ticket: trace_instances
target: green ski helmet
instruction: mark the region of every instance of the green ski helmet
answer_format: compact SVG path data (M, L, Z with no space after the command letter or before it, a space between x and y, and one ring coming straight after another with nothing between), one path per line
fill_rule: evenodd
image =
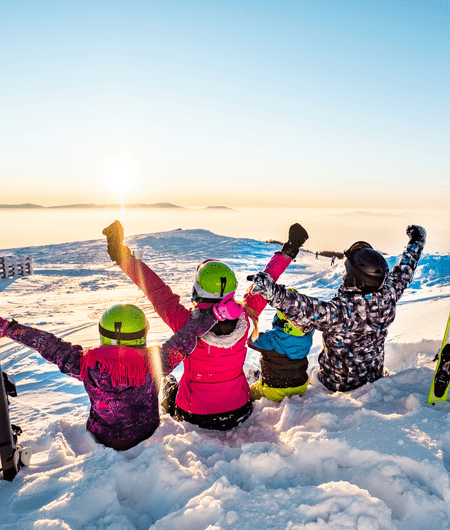
M192 293L192 301L215 302L222 299L226 295L235 291L237 287L237 282L235 274L229 266L218 260L209 259L202 262L198 265Z
M119 304L111 307L103 314L100 320L99 325L100 340L103 345L120 345L137 347L146 345L146 338L149 328L148 322L142 310L131 304Z
M281 329L284 333L295 336L302 336L306 334L306 332L298 327L291 321L280 311L278 310L273 320L273 327L277 327ZM295 292L299 292L294 288L288 288L288 290Z

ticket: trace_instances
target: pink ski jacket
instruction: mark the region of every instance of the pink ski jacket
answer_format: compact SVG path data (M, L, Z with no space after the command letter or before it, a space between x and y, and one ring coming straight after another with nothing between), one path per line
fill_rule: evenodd
M250 399L250 389L243 370L250 330L250 318L245 310L239 319L233 332L227 335L217 335L211 330L200 338L193 352L183 360L184 372L181 378L176 403L180 409L193 414L218 414L235 410L245 405ZM156 273L140 260L130 256L122 262L121 267L125 273L145 294L162 320L176 333L192 318L196 318L200 313L198 309L188 309L180 303L180 297L167 286ZM277 251L264 270L276 281L287 268L292 259ZM258 318L267 303L261 295L246 291L243 302L244 308L250 308Z

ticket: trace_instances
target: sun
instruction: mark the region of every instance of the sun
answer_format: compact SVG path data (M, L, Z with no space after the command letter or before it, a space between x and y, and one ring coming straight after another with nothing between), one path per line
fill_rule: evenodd
M122 197L132 192L135 188L138 181L138 173L135 167L131 163L126 160L120 159L121 160L116 160L110 163L105 167L103 179L109 191L116 195L120 195Z

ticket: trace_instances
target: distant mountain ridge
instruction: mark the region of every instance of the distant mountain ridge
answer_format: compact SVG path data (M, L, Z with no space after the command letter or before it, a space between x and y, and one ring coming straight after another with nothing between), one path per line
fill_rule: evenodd
M151 204L139 203L120 205L122 204L97 204L93 203L81 204L83 203L66 205L50 206L43 206L30 203L18 204L0 204L0 209L37 209L41 210L70 209L118 209L122 208L135 209L144 208L153 209L178 209L191 210L193 209L180 206L165 202ZM235 210L226 206L208 206L201 208L195 208L195 210L227 210L231 211Z
M123 208L121 207L130 208L185 208L180 206L169 203L161 202L163 203L147 204L141 203L120 205L122 204L93 204L95 203L81 204L83 203L66 205L50 206L46 207L44 206L28 203L23 204L9 205L1 204L0 208L26 208L51 209L55 209L98 208Z
M10 205L0 205L0 208L36 208L43 209L44 207L42 206L29 203L24 203L26 204Z
M109 209L128 208L157 208L168 209L172 208L179 209L187 209L187 208L169 203L165 202L151 204L139 203L120 205L122 204L97 204L93 203L83 204L75 204L52 206L47 207L30 203L18 204L0 204L0 209L104 209L111 208ZM231 210L233 209L225 206L209 206L199 209L212 209Z

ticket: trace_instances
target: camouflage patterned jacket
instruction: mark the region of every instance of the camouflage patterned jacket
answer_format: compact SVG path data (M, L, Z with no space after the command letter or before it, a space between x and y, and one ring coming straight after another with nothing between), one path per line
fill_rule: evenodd
M319 379L325 387L333 391L349 391L376 380L383 376L384 358L384 345L389 325L394 321L397 303L406 288L411 282L425 243L426 232L421 228L421 236L414 241L410 240L398 263L389 274L383 287L377 291L366 295L359 292L353 287L340 286L336 295L329 301L322 301L287 289L282 285L277 285L269 278L263 278L259 285L255 280L256 291L260 294L275 308L303 327L314 327L323 333L323 348L319 356Z

